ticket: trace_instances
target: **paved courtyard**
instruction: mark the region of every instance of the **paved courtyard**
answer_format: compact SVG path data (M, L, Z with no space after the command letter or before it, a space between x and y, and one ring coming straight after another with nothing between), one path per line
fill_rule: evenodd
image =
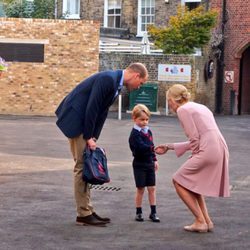
M116 113L111 113L106 122L99 141L99 145L105 148L107 152L111 182L107 185L92 188L92 200L97 213L101 215L111 217L112 221L106 228L100 228L75 225L75 208L73 196L72 168L73 164L66 139L56 127L54 117L0 116L0 235L0 250L15 250L56 249L60 250L95 249L131 250L135 249L174 250L199 249L233 250L250 249L250 116L217 116L216 120L228 144L230 152L230 164L231 198L207 198L208 207L215 224L215 230L211 233L203 234L184 232L183 226L192 222L192 216L177 196L171 181L171 177L188 155L178 158L171 152L163 156L158 156L160 167L157 176L157 191L158 213L161 223L153 223L146 219L143 223L135 222L134 194L135 190L131 165L132 158L128 145L128 138L132 125L129 115L123 113L123 119L119 121ZM173 142L182 141L186 139L176 117L153 116L150 123L154 136L155 144L166 142ZM147 218L150 211L146 194L143 201L144 215Z

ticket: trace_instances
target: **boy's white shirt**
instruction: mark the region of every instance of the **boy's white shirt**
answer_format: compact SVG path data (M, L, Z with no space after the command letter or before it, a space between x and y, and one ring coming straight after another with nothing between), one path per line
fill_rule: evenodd
M142 129L142 132L147 133L148 133L149 128L150 127L146 126L143 128L140 127L136 124L135 123L133 128L139 131L139 133Z
M122 89L123 85L124 77L124 70L122 71L122 75L119 85L119 89ZM116 98L119 93L118 89L115 94L114 98Z

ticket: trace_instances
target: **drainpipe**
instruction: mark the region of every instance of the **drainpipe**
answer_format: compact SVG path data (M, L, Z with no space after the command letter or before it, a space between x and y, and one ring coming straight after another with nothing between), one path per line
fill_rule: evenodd
M225 25L227 21L226 12L226 0L223 0L222 13L222 22L221 27L222 37L222 41L220 47L221 52L220 56L217 60L217 68L216 87L216 102L215 113L220 114L222 113L223 92L224 78L224 65L225 67L224 61L224 57L225 41L224 37L225 29Z
M54 19L57 19L57 0L55 0L54 3L55 7L54 5Z

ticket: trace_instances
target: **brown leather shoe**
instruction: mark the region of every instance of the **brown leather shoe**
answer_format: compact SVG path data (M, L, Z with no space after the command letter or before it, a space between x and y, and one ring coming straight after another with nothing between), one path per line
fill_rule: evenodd
M99 226L106 226L106 222L97 220L92 214L91 215L83 217L81 217L77 216L76 220L76 224L79 225L84 225Z
M94 212L92 214L97 220L102 221L106 223L110 223L111 221L111 219L106 217L101 217Z

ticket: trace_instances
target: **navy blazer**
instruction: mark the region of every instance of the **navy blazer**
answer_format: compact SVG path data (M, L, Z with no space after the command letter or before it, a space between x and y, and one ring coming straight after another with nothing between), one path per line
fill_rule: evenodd
M133 163L152 163L155 161L157 161L156 156L154 150L153 136L151 130L149 129L147 134L145 134L141 131L136 130L138 129L133 128L130 134L129 141L129 145L133 155L134 159Z
M58 119L56 123L66 137L71 138L79 136L81 133L86 140L94 137L98 139L107 116L109 107L113 104L115 95L118 89L122 75L122 70L118 70L114 71L106 71L94 74L80 83L65 97L58 107L55 113L56 113Z

